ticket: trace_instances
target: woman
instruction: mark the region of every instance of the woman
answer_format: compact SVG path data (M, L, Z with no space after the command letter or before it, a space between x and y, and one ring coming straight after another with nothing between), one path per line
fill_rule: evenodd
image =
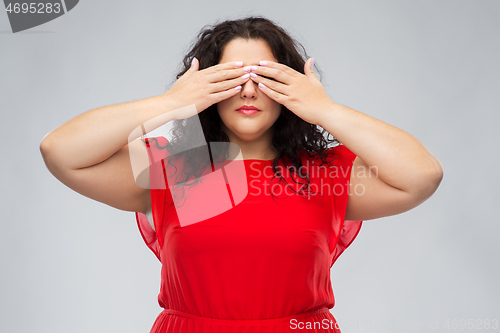
M150 332L287 332L306 328L310 332L341 332L329 309L335 305L330 278L330 267L357 235L362 221L402 213L415 207L431 196L439 186L443 173L440 163L419 141L406 132L331 100L313 71L314 59L299 55L297 42L273 22L261 17L249 17L244 19L222 22L201 32L196 43L183 60L184 68L171 88L164 94L136 101L98 108L79 115L48 134L39 145L47 167L60 181L81 194L119 209L134 212L144 240L162 263L162 280L158 302L163 309ZM224 195L216 193L214 182L206 185L217 211L207 214L214 206L206 205L187 223L171 185L227 169L227 146L218 153L211 143L209 159L207 146L196 145L196 124L201 124L203 141L235 144L240 148L249 187L247 196L240 200L230 191L233 201L224 208ZM151 130L152 119L158 125L174 120L173 142L161 137L130 141ZM157 162L146 168L145 177L150 180L150 186L141 186L130 157ZM168 179L169 188L156 184L168 168L183 177ZM229 191L235 180L226 178L222 183ZM328 148L329 144L338 140L343 144ZM316 166L322 166L328 173L317 172ZM336 139L329 140L323 136L326 132ZM199 204L207 195L199 197Z

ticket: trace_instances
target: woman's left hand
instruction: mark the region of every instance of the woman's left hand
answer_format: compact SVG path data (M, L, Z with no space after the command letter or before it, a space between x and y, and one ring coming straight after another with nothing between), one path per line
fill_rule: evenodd
M254 66L252 71L258 75L257 77L250 76L252 80L259 84L259 89L270 98L283 105L302 119L312 124L318 125L333 102L327 94L312 68L313 58L309 58L304 65L304 69L305 75L283 64L271 61L261 61L259 66ZM261 76L271 77L277 81L267 79Z

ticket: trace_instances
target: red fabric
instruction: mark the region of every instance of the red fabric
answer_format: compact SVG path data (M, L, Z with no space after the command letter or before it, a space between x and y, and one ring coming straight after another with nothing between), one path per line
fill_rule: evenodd
M162 189L157 183L165 183L164 172L167 150L158 148L169 143L164 137L155 137L157 141L149 139L149 148L151 184L151 200L155 231L150 226L145 214L135 212L137 223L145 242L162 263L160 292L157 299L163 310L154 323L150 333L240 332L257 333L295 332L302 328L309 332L341 332L330 310L335 304L330 275L330 268L340 255L352 242L359 232L362 221L344 221L351 166L356 156L343 145L330 148L331 159L321 170L319 159L300 154L305 170L309 172L312 192L317 194L304 197L285 190L286 183L274 178L275 195L281 199L273 199L269 194L269 182L273 177L271 166L273 161L255 160L243 160L249 185L249 194L242 202L221 214L190 225L180 226L169 189L164 185ZM288 184L298 191L299 187L294 181L305 182L295 174L292 179L285 169L280 169Z

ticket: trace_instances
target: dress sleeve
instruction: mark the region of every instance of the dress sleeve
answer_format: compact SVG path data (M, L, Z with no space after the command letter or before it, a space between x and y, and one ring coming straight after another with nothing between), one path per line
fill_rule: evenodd
M150 185L151 205L151 216L153 217L154 231L145 214L139 212L135 212L136 219L139 230L148 248L152 250L156 256L161 262L160 250L162 246L162 238L157 236L162 234L163 227L161 223L164 215L165 201L168 187L165 180L164 173L165 158L169 155L166 146L169 142L165 137L157 137L147 138L142 141L146 144L149 160Z
M349 189L350 177L353 164L356 155L345 146L340 144L330 149L329 154L330 178L332 182L332 193L331 197L332 201L332 231L330 242L330 267L332 267L336 260L343 252L352 243L359 233L363 221L353 221L345 220L345 216L347 205Z

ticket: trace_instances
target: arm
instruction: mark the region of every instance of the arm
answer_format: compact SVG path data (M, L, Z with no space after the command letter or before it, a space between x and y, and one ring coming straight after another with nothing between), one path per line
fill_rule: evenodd
M68 121L45 136L40 145L40 150L45 163L50 172L60 181L80 194L122 210L131 211L145 212L149 204L149 189L137 185L134 178L129 153L133 150L134 157L143 161L148 161L146 148L140 140L128 142L133 131L151 119L162 120L157 126L169 121L174 118L168 112L173 110L171 100L165 95L161 95L135 101L102 107L88 111ZM145 168L145 174L143 179L149 179L149 169Z
M404 131L346 106L341 105L331 101L330 107L323 112L318 124L340 141L356 155L351 173L349 200L347 205L346 220L367 220L401 213L416 207L430 197L437 189L443 177L443 170L439 160L430 153L416 138Z
M304 120L312 124L319 125L335 137L357 156L354 161L350 181L351 185L345 220L367 220L402 213L415 207L427 199L436 191L443 177L443 171L440 163L419 141L409 134L395 127L360 112L334 102L329 97L313 71L314 58L310 58L304 65L304 75L286 65L266 60L260 62L260 66L256 66L257 77L252 77L264 94L286 107ZM268 79L263 76L274 78L275 80Z
M45 136L40 145L44 157L52 157L60 168L74 170L86 168L102 162L128 144L128 139L133 130L149 120L171 110L168 106L168 102L161 95L139 100L101 107L83 113L68 121Z
M102 107L86 112L70 120L44 137L40 145L40 151L49 171L60 181L80 194L122 210L146 213L150 205L149 174L149 160L146 147L141 140L137 140L144 132L148 132L174 119L184 119L195 115L212 105L235 95L239 90L234 88L246 82L249 78L241 78L245 72L241 62L220 64L201 70L196 59L189 70L185 72L167 92L161 95L130 102ZM139 171L143 171L137 184L134 175L137 165ZM134 157L132 162L130 155ZM141 185L143 181L146 186Z

